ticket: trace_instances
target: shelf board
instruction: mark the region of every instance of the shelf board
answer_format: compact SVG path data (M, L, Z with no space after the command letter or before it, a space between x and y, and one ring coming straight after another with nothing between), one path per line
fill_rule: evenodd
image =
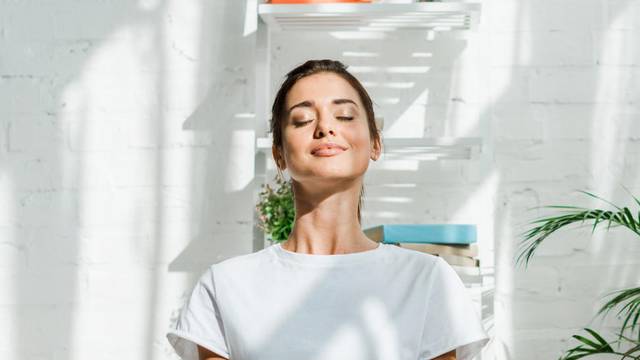
M473 159L477 154L481 152L482 144L482 139L473 137L458 138L450 137L441 137L437 138L389 138L383 139L383 152L380 160L410 160L425 161L451 159ZM271 150L272 142L271 137L261 137L256 139L256 147L258 151Z
M475 30L479 19L481 4L477 2L417 2L413 3L324 3L298 4L258 4L258 13L261 19L274 31L382 31L407 30Z

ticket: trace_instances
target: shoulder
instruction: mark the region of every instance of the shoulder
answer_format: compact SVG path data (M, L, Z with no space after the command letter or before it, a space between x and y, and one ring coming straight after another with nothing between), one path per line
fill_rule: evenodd
M392 244L386 244L388 249L388 254L389 262L397 266L405 269L408 268L415 273L420 273L428 277L432 275L442 267L448 265L443 259L437 256L430 254L402 247Z
M438 266L438 262L443 261L440 257L430 254L406 248L401 247L393 244L384 244L387 246L389 255L391 259L402 262L407 262L411 264L415 264L427 267L431 267Z
M261 267L264 263L269 260L269 248L264 248L264 249L251 253L236 255L216 263L210 265L206 270L204 276L214 276L212 275L220 276L226 274L237 274L262 268Z

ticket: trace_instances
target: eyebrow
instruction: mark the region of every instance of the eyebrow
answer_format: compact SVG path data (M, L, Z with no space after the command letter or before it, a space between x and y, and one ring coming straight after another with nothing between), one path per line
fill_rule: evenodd
M294 108L299 107L310 107L312 106L314 102L312 101L306 100L292 106L288 111L289 114ZM338 99L333 99L332 103L337 105L341 104L350 103L354 104L357 108L357 105L353 100L345 98L340 98Z

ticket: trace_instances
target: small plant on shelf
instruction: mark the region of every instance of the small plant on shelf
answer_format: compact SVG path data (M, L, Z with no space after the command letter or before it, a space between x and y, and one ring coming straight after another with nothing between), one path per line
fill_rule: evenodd
M268 184L262 184L262 190L259 195L260 199L256 207L257 210L260 215L258 227L262 229L272 242L281 242L286 240L291 232L295 217L295 210L293 198L293 194L290 181L286 181L279 173L275 179L277 185L275 189Z
M595 331L589 328L583 328L589 335L572 335L581 344L566 351L559 359L564 360L574 360L596 354L606 354L619 355L623 359L640 359L640 287L634 287L615 291L604 296L616 295L600 308L597 314L604 316L615 307L622 306L617 314L618 320L623 313L624 319L617 340L609 341ZM563 206L557 205L544 207L556 209L564 213L558 215L546 217L533 221L534 227L524 233L524 239L521 243L521 250L516 261L516 265L524 260L525 268L537 248L546 238L559 229L571 224L593 221L592 234L599 224L608 223L607 230L612 226L622 226L633 232L640 239L640 208L637 212L636 219L629 208L618 206L589 192L581 191L580 192L603 201L613 206L614 210L593 209L571 206ZM630 348L626 350L619 350L623 343L629 343ZM637 206L640 206L640 200L631 194ZM619 349L614 349L613 344Z

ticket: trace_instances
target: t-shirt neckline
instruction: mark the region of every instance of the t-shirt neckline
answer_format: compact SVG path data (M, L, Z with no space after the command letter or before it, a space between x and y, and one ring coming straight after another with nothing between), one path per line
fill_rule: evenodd
M343 265L358 264L374 260L379 258L384 248L388 244L380 243L376 248L358 252L343 254L333 254L329 255L313 254L300 253L287 250L283 248L281 242L277 242L271 246L275 254L279 259L304 265Z

